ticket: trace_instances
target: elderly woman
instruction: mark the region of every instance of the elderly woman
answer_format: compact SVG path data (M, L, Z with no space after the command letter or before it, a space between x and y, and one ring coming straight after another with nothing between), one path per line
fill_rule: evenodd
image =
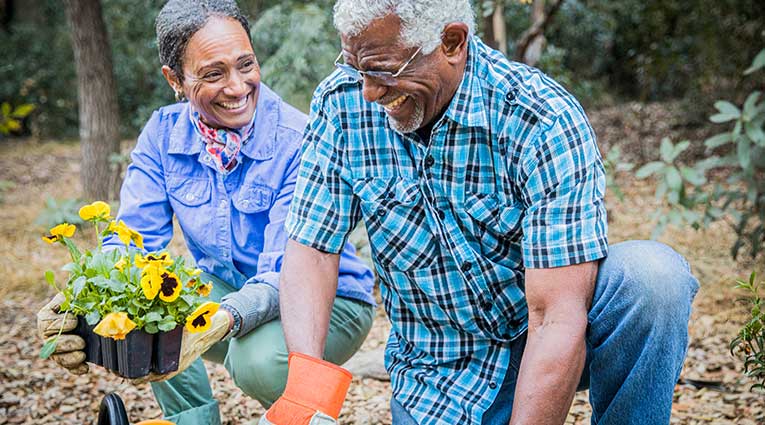
M170 242L173 233L172 216L176 216L188 247L197 264L214 283L211 299L222 301L227 333L202 356L225 365L238 387L268 408L281 394L287 378L287 351L278 314L278 281L287 237L283 226L296 181L302 132L307 116L285 103L261 81L260 71L249 35L249 24L233 0L169 0L155 20L162 72L178 99L189 99L160 109L153 114L140 135L121 192L118 218L143 234L146 250L162 249ZM371 326L374 314L371 271L354 255L352 246L348 243L340 261L338 285L325 358L337 365L347 360L362 343ZM153 390L166 418L180 425L220 423L218 404L213 398L203 361L198 358L188 369L169 380L152 383ZM88 371L80 355L60 351L53 356L60 364L75 372ZM48 315L57 306L48 304Z

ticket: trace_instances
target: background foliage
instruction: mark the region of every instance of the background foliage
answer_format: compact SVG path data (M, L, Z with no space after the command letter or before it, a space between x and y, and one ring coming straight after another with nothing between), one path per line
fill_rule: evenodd
M548 45L538 67L563 83L590 108L614 99L659 100L681 98L688 99L689 111L702 119L709 111L712 99L731 96L744 84L739 72L762 46L765 15L758 0L567 0L546 32ZM4 17L0 35L5 57L18 59L0 64L0 102L37 105L37 109L14 134L59 138L75 137L77 133L77 100L74 68L69 36L60 2L55 0L39 0L35 2L18 2L13 16ZM332 0L304 1L240 0L240 4L251 18L253 42L263 69L263 79L289 102L306 111L314 86L332 70L332 63L339 50L339 41L331 22ZM172 94L160 74L154 37L153 21L163 0L101 0L111 39L123 126L123 136L133 139L154 108L172 102ZM529 25L529 7L513 0L503 0L511 53L514 41ZM483 21L478 18L479 32Z

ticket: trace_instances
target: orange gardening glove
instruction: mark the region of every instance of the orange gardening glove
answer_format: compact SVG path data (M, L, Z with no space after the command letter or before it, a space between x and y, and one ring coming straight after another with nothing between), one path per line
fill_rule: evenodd
M288 359L288 376L285 390L282 396L277 400L260 420L259 425L303 425L334 424L339 416L341 408L352 379L350 372L329 362L296 352L291 352Z

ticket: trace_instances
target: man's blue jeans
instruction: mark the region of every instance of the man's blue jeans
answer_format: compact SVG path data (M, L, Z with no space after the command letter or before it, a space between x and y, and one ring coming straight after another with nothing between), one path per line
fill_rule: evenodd
M648 425L669 423L674 390L685 358L688 340L687 328L693 299L698 289L698 282L692 275L685 259L668 246L652 241L630 241L611 246L607 258L601 260L592 305L588 315L587 343L587 358L579 389L589 389L592 409L592 423L601 425L634 424ZM515 386L526 338L525 334L511 343L512 359L504 382L494 403L484 415L483 425L508 424L511 417ZM394 425L416 423L396 400L391 398L391 409Z

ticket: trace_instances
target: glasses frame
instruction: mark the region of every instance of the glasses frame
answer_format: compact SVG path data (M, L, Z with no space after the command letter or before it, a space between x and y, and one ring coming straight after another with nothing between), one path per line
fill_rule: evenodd
M397 78L404 72L408 65L412 62L422 49L422 45L414 53L395 73L387 71L365 71L359 70L350 65L339 61L343 58L343 54L342 50L334 62L334 66L342 71L347 75L353 78L357 81L361 81L365 76L380 82L384 85L389 86L395 86L398 82Z

